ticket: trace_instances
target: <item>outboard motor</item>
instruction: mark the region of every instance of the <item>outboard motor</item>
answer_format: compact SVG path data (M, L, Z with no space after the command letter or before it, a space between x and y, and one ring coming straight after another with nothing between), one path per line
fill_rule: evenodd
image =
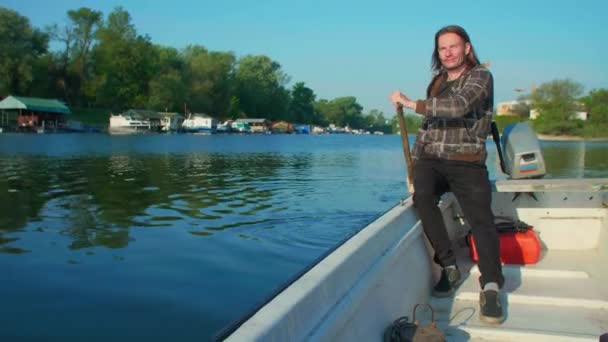
M499 143L498 130L494 122L492 122L492 131L497 147L503 173L509 175L511 179L542 178L546 173L545 163L538 139L535 133L527 123L519 123L507 126L503 129L503 135Z

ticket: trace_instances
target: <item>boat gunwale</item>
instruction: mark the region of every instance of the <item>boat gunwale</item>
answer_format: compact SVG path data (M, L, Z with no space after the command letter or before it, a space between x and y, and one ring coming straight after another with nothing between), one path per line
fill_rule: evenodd
M213 341L222 341L228 338L262 310L275 300L314 269L321 267L319 265L338 250L344 247L358 236L366 233L373 224L393 211L399 210L399 212L404 211L413 206L413 200L411 195L400 201L376 217L370 222L366 224L359 230L348 236L331 248L317 258L306 267L277 287L274 291L264 298L247 313L225 327L213 337ZM396 218L400 215L394 215Z

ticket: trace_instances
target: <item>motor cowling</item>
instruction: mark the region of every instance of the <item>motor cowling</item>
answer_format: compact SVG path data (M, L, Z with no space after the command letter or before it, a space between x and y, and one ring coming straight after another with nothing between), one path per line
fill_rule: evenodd
M527 123L517 123L504 128L500 146L502 149L504 161L504 172L509 175L511 179L541 178L546 174L546 168L539 141L536 134Z

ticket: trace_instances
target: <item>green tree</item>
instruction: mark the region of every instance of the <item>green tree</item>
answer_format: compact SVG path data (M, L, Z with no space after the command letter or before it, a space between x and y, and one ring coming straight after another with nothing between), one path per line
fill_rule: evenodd
M588 112L589 116L589 121L593 124L608 124L608 89L602 89L591 90L588 96L582 98L581 100L584 104L585 108Z
M289 77L281 70L280 64L272 60L266 56L257 56L249 55L241 58L237 64L235 75L235 83L236 95L240 101L241 109L245 112L248 117L257 118L264 118L272 120L277 120L285 118L289 106L290 98L289 91L285 88L285 84L289 81Z
M365 117L365 120L367 127L366 129L370 131L380 131L386 133L392 133L392 128L390 122L384 116L383 112L376 109L372 109Z
M313 117L311 122L312 124L321 126L325 127L329 124L327 119L323 113L318 110L316 104L315 104L313 113Z
M246 118L246 115L241 111L240 106L240 101L237 96L232 96L230 100L230 103L225 117L234 120L241 118Z
M56 41L62 43L64 47L62 51L57 52L50 54L50 58L45 62L48 69L48 75L42 70L34 74L40 79L36 83L38 84L45 83L48 88L48 94L38 95L43 97L47 96L61 98L71 103L75 97L73 89L71 85L75 83L73 75L70 75L68 69L71 59L70 53L74 42L74 30L72 26L68 25L60 27L56 24L47 27L46 31L52 41ZM46 79L48 82L42 81Z
M314 104L316 95L315 95L313 90L305 86L305 82L299 82L294 85L291 93L290 116L287 120L299 123L308 123L310 124L315 123L315 117Z
M316 101L314 105L314 107L315 113L319 113L317 115L321 117L326 125L333 124L331 123L336 124L333 122L331 122L329 117L327 113L333 111L332 105L331 104L329 100L323 99L319 99L321 100Z
M330 101L322 100L316 103L317 110L323 114L328 123L337 125L337 126L342 127L349 126L347 127L358 129L366 127L366 122L362 114L363 107L357 103L356 97L340 97Z
M77 10L72 10L68 11L68 16L71 21L73 44L71 47L72 53L72 59L71 66L72 70L77 76L78 84L75 84L76 102L81 105L84 96L90 97L94 96L95 89L93 89L89 83L91 74L90 69L90 53L97 31L102 23L103 17L102 12L92 10L89 8L83 7ZM64 34L69 34L67 29Z
M106 23L98 31L98 38L99 42L94 48L94 54L96 79L93 86L96 90L96 99L98 104L109 107L115 110L144 107L148 102L150 81L156 73L156 66L158 66L158 56L148 36L139 36L131 22L130 14L119 6L109 15Z
M197 111L201 111L218 116L225 116L230 104L232 86L233 72L236 60L234 54L222 52L210 52L202 46L196 45L186 47L183 53L186 66L183 78L188 85L190 93L188 100L189 106Z
M575 113L579 106L576 99L583 93L583 86L579 83L573 81L568 78L563 80L556 80L542 84L531 94L532 107L539 111L539 116L533 124L534 128L540 133L555 134L580 134L583 124L577 120L572 120Z
M404 117L406 125L407 131L410 134L417 133L421 125L424 118L423 116L412 114L405 114ZM400 133L398 118L396 116L391 119L390 123L392 128L392 133Z
M181 75L182 74L175 70L169 70L153 78L150 82L150 94L148 98L148 107L155 110L180 112L183 108L183 103L186 103L187 86L184 83Z
M60 54L62 63L66 69L70 62L70 54L75 38L74 28L68 25L60 27L56 24L52 24L46 28L46 32L52 41L57 41L63 44L64 46L63 50Z
M62 43L64 47L60 52L53 54L53 58L48 61L48 75L40 75L42 79L47 79L56 89L50 92L50 96L63 98L76 105L81 105L95 97L95 89L92 85L92 65L90 56L97 30L102 23L103 18L101 12L83 7L77 10L71 10L67 12L69 23L61 27L56 24L49 26L46 30L52 40Z
M33 80L30 85L28 92L29 96L48 98L55 98L67 100L66 92L67 90L62 68L60 55L52 53L46 53L33 60L31 67L32 67Z
M157 72L150 82L150 90L147 107L161 111L169 111L182 112L183 106L187 101L188 93L188 87L183 78L185 64L182 57L175 48L159 46L157 44L154 48L158 57L158 64L155 68Z
M29 88L34 77L33 72L33 66L36 59L47 51L48 45L48 35L31 26L28 18L22 16L15 11L5 8L0 7L0 98L12 94L18 94L16 95L28 94Z

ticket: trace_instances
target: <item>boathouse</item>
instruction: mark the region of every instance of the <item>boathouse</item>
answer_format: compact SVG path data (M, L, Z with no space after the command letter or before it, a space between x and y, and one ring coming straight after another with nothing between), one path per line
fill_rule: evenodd
M271 131L274 133L293 133L293 127L289 122L285 121L278 121L271 124Z
M0 126L9 130L16 130L38 132L42 132L46 130L52 130L63 129L67 123L66 115L71 113L69 108L59 100L27 97L9 96L0 101Z
M271 123L269 120L262 118L242 118L236 120L235 123L243 123L249 125L250 128L251 126L251 131L255 133L264 133L270 130Z

